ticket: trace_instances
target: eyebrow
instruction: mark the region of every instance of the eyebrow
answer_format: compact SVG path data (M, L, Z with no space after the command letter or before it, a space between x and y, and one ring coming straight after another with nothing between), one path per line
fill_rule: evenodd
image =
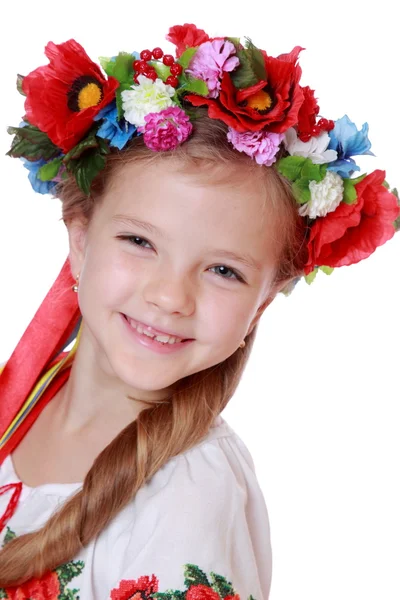
M112 221L118 223L128 225L128 226L139 227L145 230L152 235L156 235L164 239L168 239L164 232L152 224L127 215L116 215L112 217ZM254 258L249 255L239 255L234 252L222 249L212 249L212 252L217 254L225 258L237 261L254 270L259 271L261 270L261 266Z

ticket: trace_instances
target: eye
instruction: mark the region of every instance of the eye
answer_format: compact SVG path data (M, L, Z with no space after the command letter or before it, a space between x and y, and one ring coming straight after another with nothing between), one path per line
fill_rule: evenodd
M126 235L121 235L116 237L119 239L129 241L130 244L138 246L140 248L145 248L145 246L139 243L142 242L151 245L147 240L139 236Z
M219 269L220 271L216 273L226 279L235 279L239 281L244 282L244 280L239 274L239 273L232 269L224 265L217 265L219 266L211 267L211 269ZM225 274L227 272L233 273L233 277L226 277ZM222 273L221 274L221 270L224 270L224 273Z

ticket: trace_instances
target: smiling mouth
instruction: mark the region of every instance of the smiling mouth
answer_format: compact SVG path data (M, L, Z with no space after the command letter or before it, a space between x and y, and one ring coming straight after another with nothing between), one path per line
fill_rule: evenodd
M182 338L164 333L152 333L143 325L124 314L124 317L127 321L131 327L138 331L142 335L144 335L160 343L165 344L171 344L171 345L193 340L193 338Z

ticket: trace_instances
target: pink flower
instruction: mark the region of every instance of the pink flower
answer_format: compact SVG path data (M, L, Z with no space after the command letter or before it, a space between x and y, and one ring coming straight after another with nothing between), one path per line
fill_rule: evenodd
M262 164L266 166L271 166L276 160L276 155L285 134L267 132L262 130L257 132L249 132L241 133L230 127L227 135L228 139L238 152L244 152L255 160L258 164Z
M228 72L234 70L240 63L238 57L232 55L236 52L235 47L231 42L220 39L216 39L212 41L207 41L200 45L189 66L186 70L187 73L206 82L209 90L208 97L217 98L221 87L220 80L224 72Z
M139 132L144 134L144 140L147 147L154 151L163 151L175 149L179 145L186 140L192 131L193 127L189 120L189 118L181 108L176 106L169 107L157 113L150 113L144 117L145 125L138 128Z

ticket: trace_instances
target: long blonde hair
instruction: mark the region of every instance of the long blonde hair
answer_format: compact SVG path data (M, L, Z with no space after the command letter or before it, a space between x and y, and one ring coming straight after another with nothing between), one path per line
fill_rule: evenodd
M225 407L237 388L252 349L257 329L257 324L246 338L246 347L239 349L221 363L177 381L169 398L142 411L134 422L125 427L97 457L85 478L81 489L65 502L39 530L18 537L8 542L0 552L0 586L7 587L21 584L33 577L39 577L74 558L82 548L89 544L134 497L137 491L170 459L199 443L207 434L213 422ZM266 201L272 203L279 224L280 260L276 278L277 282L297 277L304 263L304 226L298 215L288 183L280 177L275 169L258 165L247 156L236 151L226 139L227 127L219 121L210 119L202 109L198 109L194 125L195 133L174 152L154 153L144 145L142 136L133 139L123 151L112 151L108 157L106 167L93 181L89 198L78 189L73 177L60 183L56 194L62 202L62 218L66 224L76 216L84 216L89 222L96 202L100 202L105 190L121 166L132 161L140 161L145 169L146 163L173 158L178 160L185 172L210 173L209 166L214 168L214 177L226 178L235 169L243 177L262 176L266 183Z

